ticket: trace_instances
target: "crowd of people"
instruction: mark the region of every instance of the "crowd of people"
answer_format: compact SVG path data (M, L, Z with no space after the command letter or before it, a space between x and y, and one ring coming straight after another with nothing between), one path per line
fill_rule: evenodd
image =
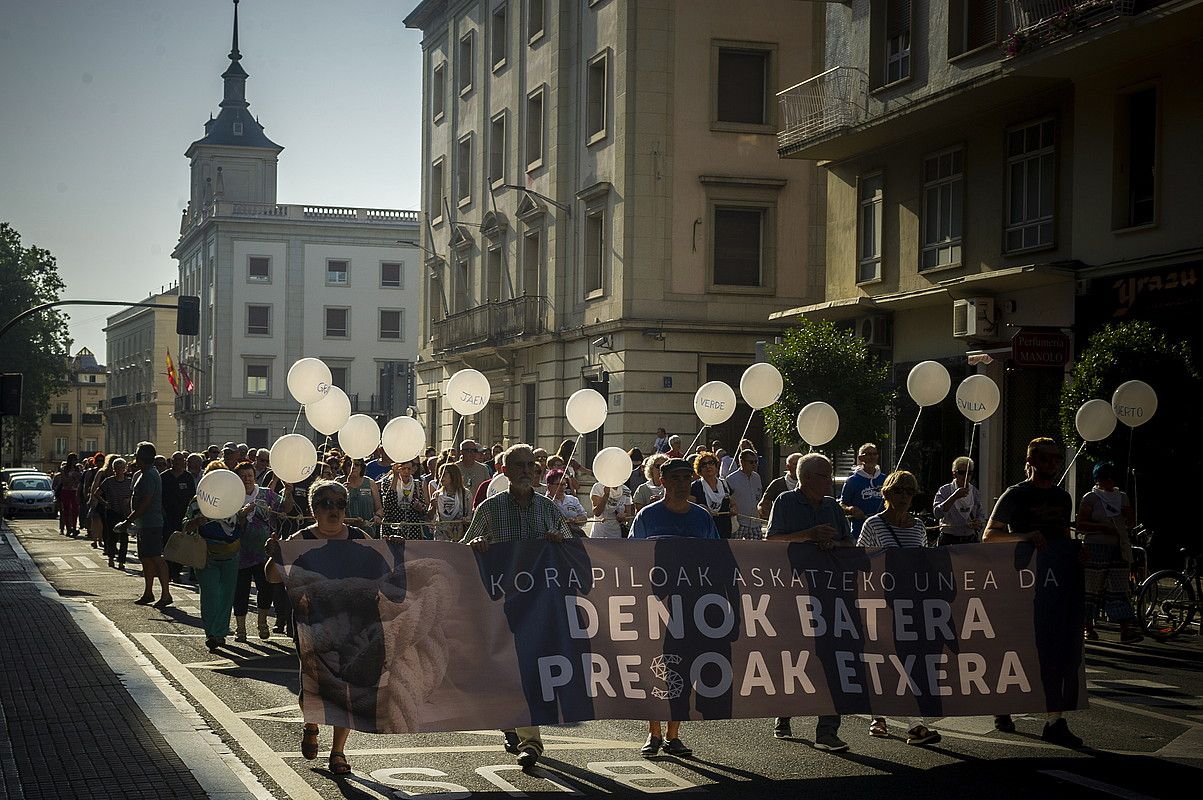
M764 459L747 439L730 455L716 442L683 452L680 439L659 428L649 457L633 447L629 480L614 487L595 482L587 493L589 508L579 498L589 472L575 457L572 439L553 452L523 444L485 449L472 439L408 462L393 462L381 447L370 460L351 459L332 447L324 450L313 473L302 482L287 483L272 474L269 451L231 442L199 453L158 454L151 443L141 443L131 458L97 453L80 460L72 453L54 478L63 536L87 535L115 569L125 567L130 529L134 528L145 588L135 603L171 607L171 582L184 578L181 567L163 560L164 543L175 530L198 532L207 547L206 563L189 577L198 584L207 647L216 653L230 636L245 642L253 585L258 636L267 640L273 632L292 634L292 613L277 564L280 540L383 537L460 542L481 552L496 543L529 539L689 537L808 542L825 551L838 547L894 548L930 546L929 528L911 506L920 487L912 472L882 470L879 447L869 442L858 449L856 467L835 497L832 461L820 453L789 454L782 474L763 486ZM938 522L937 546L996 541L1030 541L1038 546L1071 536L1072 499L1057 483L1064 453L1050 438L1031 441L1026 456L1027 480L1004 491L988 518L972 478L973 460L963 456L952 461L950 481L936 490L931 511ZM1129 499L1116 487L1114 466L1100 463L1094 470L1095 485L1080 503L1075 527L1086 536L1087 638L1098 638L1092 622L1099 611L1120 624L1123 642L1138 641L1126 574L1132 551L1124 531L1133 523ZM195 497L197 484L207 471L233 470L243 481L246 502L233 518L218 520L204 518ZM641 754L688 755L679 720L654 720ZM506 747L524 768L534 765L544 750L538 726L504 731ZM819 716L813 747L832 752L849 748L839 736L840 716ZM1052 714L1042 733L1044 740L1070 747L1082 745L1059 714ZM907 719L905 741L919 747L940 741L940 735L919 718ZM349 730L335 727L329 768L337 775L351 772L344 750ZM318 754L318 727L305 725L301 750L308 759ZM776 738L792 738L791 720L782 716L773 723ZM886 719L873 717L868 732L874 737L889 737ZM998 731L1013 732L1016 726L1008 715L994 720Z

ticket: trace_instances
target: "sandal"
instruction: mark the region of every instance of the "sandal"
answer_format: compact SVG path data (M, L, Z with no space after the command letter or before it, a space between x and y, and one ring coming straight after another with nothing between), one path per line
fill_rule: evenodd
M344 753L339 751L331 751L329 759L329 771L335 775L345 775L350 774L352 770Z
M301 751L304 758L308 760L315 760L319 751L319 730L316 726L312 728L306 727L303 728Z
M886 721L884 719L874 718L869 727L869 734L874 737L881 738L889 738L889 734Z
M1087 641L1095 641L1099 640L1098 632L1092 628L1086 630L1084 634L1084 639Z

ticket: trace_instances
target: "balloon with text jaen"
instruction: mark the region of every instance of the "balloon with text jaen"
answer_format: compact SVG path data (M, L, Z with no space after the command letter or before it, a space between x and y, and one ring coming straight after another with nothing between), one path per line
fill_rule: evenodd
M736 396L734 390L727 384L721 381L712 381L702 385L695 394L694 401L695 412L701 422L708 426L719 425L730 419L734 412L736 403Z
M470 416L477 414L488 404L491 393L490 381L484 374L474 369L467 368L458 371L448 379L445 390L445 396L452 409L461 415Z
M287 434L277 439L270 450L270 462L272 470L277 478L287 483L296 483L304 480L312 474L317 462L317 453L314 444L305 436L298 434Z
M245 487L241 478L235 473L227 469L218 469L203 475L196 487L196 497L198 508L203 516L210 519L224 519L234 516L243 506L246 495Z
M332 379L331 373L327 365L317 358L302 358L293 364L288 373L286 381L290 394L300 403L304 405L315 403L325 396L331 385Z

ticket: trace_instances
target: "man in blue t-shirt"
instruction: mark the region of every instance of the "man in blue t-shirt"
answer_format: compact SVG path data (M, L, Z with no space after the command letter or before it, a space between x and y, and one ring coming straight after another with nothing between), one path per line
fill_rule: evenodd
M676 536L707 539L716 539L720 538L712 516L706 508L690 501L690 490L693 479L693 468L684 458L673 458L661 465L661 477L665 492L664 498L645 507L635 517L630 538L643 539L665 536Z
M853 541L857 538L865 519L881 512L885 508L881 490L887 474L879 465L879 448L874 443L866 443L859 448L857 456L858 468L845 481L839 499L839 503L851 520Z

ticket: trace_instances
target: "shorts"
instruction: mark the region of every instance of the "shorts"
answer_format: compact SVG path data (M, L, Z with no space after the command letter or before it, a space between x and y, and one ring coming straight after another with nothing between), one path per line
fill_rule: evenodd
M164 544L162 527L151 528L143 527L137 531L137 547L139 560L162 556Z

